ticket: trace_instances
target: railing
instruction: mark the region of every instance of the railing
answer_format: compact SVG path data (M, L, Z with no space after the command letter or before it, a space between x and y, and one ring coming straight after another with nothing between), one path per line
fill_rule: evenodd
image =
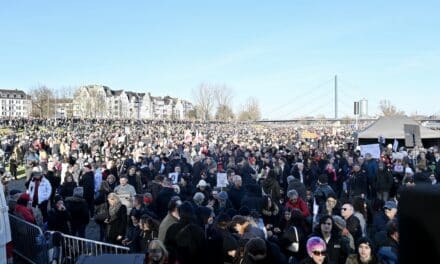
M57 232L50 232L52 235L59 234L61 235L60 248L59 262L57 263L74 264L78 260L79 256L83 255L92 256L96 256L104 254L129 254L129 248L116 245L88 239L73 236L64 234Z
M57 263L60 264L75 264L80 255L92 256L96 256L104 254L128 254L130 248L102 242L73 236L54 231L48 231L44 233L40 227L30 223L14 215L9 215L10 220L12 240L13 240L14 253L30 263L35 264Z
M30 223L14 215L9 215L11 230L11 234L13 243L14 253L30 263L43 264L49 262L48 251L49 246L42 230L39 226Z

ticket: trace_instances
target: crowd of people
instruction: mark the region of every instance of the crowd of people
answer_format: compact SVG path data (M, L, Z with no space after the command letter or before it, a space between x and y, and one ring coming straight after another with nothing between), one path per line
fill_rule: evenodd
M436 184L440 175L440 153L438 147L393 150L391 146L381 145L381 159L374 159L369 153L361 155L351 126L238 123L210 123L116 120L7 120L1 124L14 130L3 138L2 147L8 169L1 172L11 213L46 229L85 238L87 224L94 220L99 227L99 237L101 241L128 247L132 253L146 253L148 263L320 263L396 263L399 249L398 202L401 190L419 184ZM7 189L7 182L17 177L17 168L21 165L25 166L27 192Z

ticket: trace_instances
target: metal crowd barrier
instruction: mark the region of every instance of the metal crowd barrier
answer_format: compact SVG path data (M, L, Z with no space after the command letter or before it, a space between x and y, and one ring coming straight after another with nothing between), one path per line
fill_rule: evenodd
M55 248L54 255L60 255L57 257L57 263L70 264L75 264L78 259L80 255L92 256L96 256L104 254L129 254L129 248L112 244L102 242L68 235L57 232L50 231L48 232L52 235L58 234L61 235L59 243L54 243ZM58 251L57 246L60 246Z
M9 214L14 253L30 263L35 264L57 263L58 264L75 264L80 255L92 256L96 256L104 254L128 254L130 248L92 240L73 236L54 231L48 231L44 233L40 227L30 223L17 216Z
M11 229L11 235L13 243L14 253L30 263L40 264L44 264L49 262L48 251L49 245L45 236L42 230L39 226L32 224L14 215L9 214L10 225Z

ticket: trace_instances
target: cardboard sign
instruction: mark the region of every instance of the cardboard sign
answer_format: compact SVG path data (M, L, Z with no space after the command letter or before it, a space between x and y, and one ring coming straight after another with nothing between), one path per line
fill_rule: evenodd
M217 187L227 187L228 184L227 175L226 173L217 173Z
M173 184L177 184L178 182L178 173L176 172L172 172L174 173L169 173L169 176L168 176L170 180L171 180Z
M380 145L378 144L368 144L366 145L360 145L360 149L361 155L365 157L365 156L367 153L371 154L372 158L379 159L380 157L381 152L380 151Z

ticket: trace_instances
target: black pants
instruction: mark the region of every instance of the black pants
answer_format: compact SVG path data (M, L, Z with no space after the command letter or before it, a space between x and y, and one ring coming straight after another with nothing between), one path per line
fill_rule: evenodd
M48 218L48 211L47 209L48 205L48 201L46 201L48 200L44 201L39 204L36 203L38 202L33 202L32 205L33 207L37 207L37 205L40 210L42 214L43 218L43 222L47 222Z

